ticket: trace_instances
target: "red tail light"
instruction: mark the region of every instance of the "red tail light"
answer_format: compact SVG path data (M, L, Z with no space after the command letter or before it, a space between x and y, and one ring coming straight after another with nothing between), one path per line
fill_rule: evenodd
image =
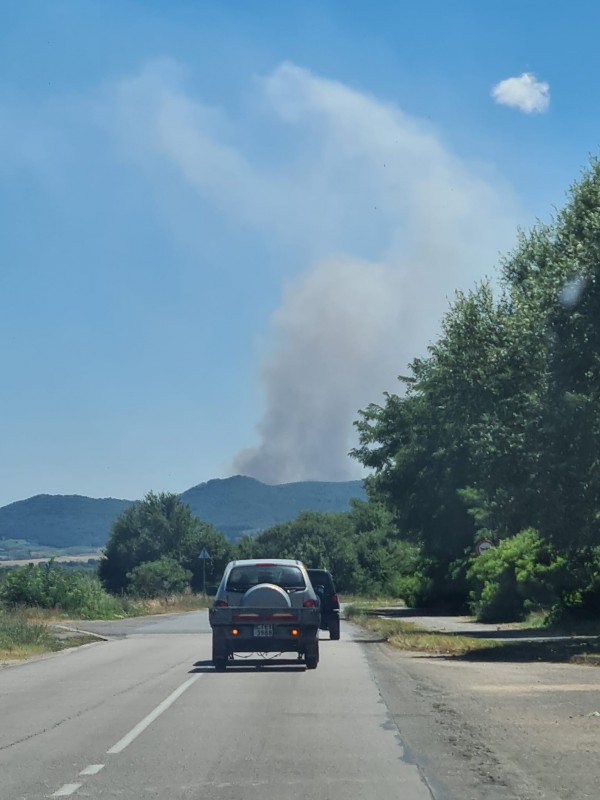
M310 599L303 601L303 607L307 608L314 607L316 604L314 600Z
M217 600L219 601L215 601L214 606L219 608L228 607L228 605L227 601L223 600Z
M335 594L331 596L331 601L333 606L335 607L339 607L339 602L337 594Z

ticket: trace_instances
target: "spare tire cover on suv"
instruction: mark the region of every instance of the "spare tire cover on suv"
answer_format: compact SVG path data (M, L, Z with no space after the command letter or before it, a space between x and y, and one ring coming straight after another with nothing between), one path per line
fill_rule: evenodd
M291 603L290 598L286 591L275 584L263 583L250 588L244 595L241 602L241 606L250 607L273 608L291 608Z

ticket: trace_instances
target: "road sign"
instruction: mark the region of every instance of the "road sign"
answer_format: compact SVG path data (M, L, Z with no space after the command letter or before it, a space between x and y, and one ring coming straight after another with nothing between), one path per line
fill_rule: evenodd
M477 542L475 546L476 555L480 555L484 552L494 547L493 542L488 539L482 539Z
M212 560L206 548L207 547L203 547L198 557L198 558L202 560L202 578L203 594L206 598L206 560Z

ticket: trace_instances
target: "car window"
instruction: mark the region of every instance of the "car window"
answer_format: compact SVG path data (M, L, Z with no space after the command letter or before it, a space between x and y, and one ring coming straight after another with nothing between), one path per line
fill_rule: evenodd
M244 592L253 586L263 583L272 583L286 589L305 589L306 585L302 572L298 567L292 566L266 565L251 565L232 568L227 580L226 591Z
M325 570L312 570L308 569L308 574L313 587L320 585L324 587L327 593L335 594L335 588L330 573Z

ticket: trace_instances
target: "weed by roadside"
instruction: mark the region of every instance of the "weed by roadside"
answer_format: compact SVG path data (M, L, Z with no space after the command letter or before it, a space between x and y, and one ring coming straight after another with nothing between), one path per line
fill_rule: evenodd
M434 655L462 655L482 648L481 639L464 636L427 631L421 629L413 623L395 619L385 619L373 614L368 606L362 604L348 606L345 611L345 618L379 635L382 639L398 649L422 652ZM500 643L490 642L489 647L499 647Z
M0 609L0 659L8 660L25 658L45 652L59 649L58 643L46 624L39 622L33 622L27 619L27 615L22 611L8 611Z
M48 624L30 619L25 611L21 610L9 611L0 609L0 662L8 662L22 660L47 653L94 642L95 638L84 634L74 633L57 637Z

